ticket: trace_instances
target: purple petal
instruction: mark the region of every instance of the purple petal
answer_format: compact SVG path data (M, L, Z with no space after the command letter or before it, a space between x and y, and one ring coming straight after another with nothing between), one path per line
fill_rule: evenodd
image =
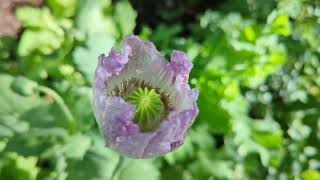
M187 55L183 52L179 51L176 51L176 50L172 52L171 57L170 63L172 67L172 68L175 72L177 74L188 78L190 72L192 68L192 64L188 59Z
M126 156L134 158L138 158L142 156L145 147L149 140L150 140L151 136L145 133L144 134L140 133L138 125L134 124L132 120L134 116L135 109L134 106L126 102L120 97L108 97L106 103L106 108L103 114L101 125L102 130L106 140L106 145L110 148Z
M103 66L106 70L108 75L108 77L110 77L114 75L119 75L119 74L124 67L127 62L128 62L129 58L130 50L129 48L125 48L123 53L122 54L118 52L115 48L112 48L107 58L103 54L98 58L101 59Z
M107 90L107 80L111 78L112 76L117 75L118 75L128 61L130 52L131 52L130 47L125 47L122 54L118 52L117 51L116 49L112 48L108 56L107 57L103 54L101 54L98 58L98 62L93 83L93 106L95 117L96 115L97 122L100 128L100 123L99 119L103 118L101 116L101 112L103 112L105 108L105 103L107 96L106 94Z
M118 97L108 97L106 105L106 109L103 116L102 129L107 142L106 143L108 147L126 156L133 158L152 158L171 151L182 145L185 134L187 130L193 122L198 112L198 110L196 106L189 110L178 113L174 112L169 115L168 120L164 121L161 126L156 132L150 133L143 133L139 132L139 127L135 124L132 121L134 114L134 108L132 104L127 103L122 99Z
M143 158L149 158L161 155L174 150L179 147L183 144L184 137L187 130L192 124L194 120L198 113L198 109L195 104L192 108L193 109L186 110L180 113L174 112L170 114L167 120L162 123L160 128L156 131L155 135L150 141L148 145L145 149L143 156Z

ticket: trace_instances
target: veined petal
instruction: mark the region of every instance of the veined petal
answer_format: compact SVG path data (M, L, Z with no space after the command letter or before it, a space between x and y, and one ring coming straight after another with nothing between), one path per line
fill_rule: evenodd
M188 60L187 55L183 52L175 50L174 50L171 55L170 63L172 67L172 68L175 72L177 74L187 78L189 77L189 74L193 66L191 62Z
M169 62L164 59L163 58L152 43L142 41L136 36L128 36L123 40L122 45L122 49L130 49L129 60L118 76L112 76L108 82L108 87L107 91L110 95L114 89L119 88L119 92L120 91L124 92L126 88L129 91L135 90L130 86L125 86L127 82L131 82L134 80L140 83L148 84L154 88L158 88L162 92L168 93L172 92L172 84L174 84L174 73L170 67L168 69ZM123 85L120 83L124 83Z
M102 117L101 126L104 136L106 140L106 146L120 153L133 158L138 158L142 156L145 147L151 137L147 133L143 134L139 133L139 129L138 125L134 124L132 120L134 116L135 108L134 106L126 102L120 97L108 97L106 101L106 108L104 112Z
M112 48L108 56L107 57L103 54L101 54L98 58L98 62L93 83L93 105L94 113L96 117L99 127L101 127L101 123L100 119L102 119L101 111L102 112L103 112L105 108L105 103L107 96L107 80L111 77L115 75L118 75L128 61L130 52L130 49L131 48L128 47L124 48L123 53L119 53L116 49Z
M161 155L162 154L172 151L179 147L183 144L185 134L187 130L192 124L194 120L198 113L198 109L195 104L191 109L178 113L176 112L172 112L169 116L167 120L162 123L160 128L156 131L154 136L150 141L148 145L145 149L143 156L143 158L149 158Z
M103 119L101 128L106 139L106 145L110 148L122 154L132 158L151 158L171 151L183 144L183 140L186 132L193 122L198 112L196 105L195 105L190 109L179 113L177 112L172 112L169 116L167 120L163 122L158 130L152 133L141 133L138 126L132 122L135 109L133 105L127 103L122 99L118 97L108 97L106 104L106 109L103 115Z

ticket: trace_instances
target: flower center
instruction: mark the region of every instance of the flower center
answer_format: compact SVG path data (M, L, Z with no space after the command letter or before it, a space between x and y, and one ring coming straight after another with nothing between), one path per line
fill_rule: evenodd
M165 110L164 105L161 99L161 95L157 93L154 89L150 89L146 87L142 88L141 87L131 93L126 99L129 102L135 105L136 109L135 117L134 118L134 122L139 125L141 131L143 132L152 131L158 128L160 124L162 119L163 119Z

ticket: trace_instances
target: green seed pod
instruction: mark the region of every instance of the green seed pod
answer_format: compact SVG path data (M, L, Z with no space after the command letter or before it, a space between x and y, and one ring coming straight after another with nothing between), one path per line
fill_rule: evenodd
M142 132L150 131L154 130L159 127L162 117L163 119L164 113L164 108L163 104L161 100L161 96L153 89L149 89L147 87L143 88L139 88L135 91L129 96L128 95L127 101L131 103L136 106L136 111L134 119L134 122L138 124Z

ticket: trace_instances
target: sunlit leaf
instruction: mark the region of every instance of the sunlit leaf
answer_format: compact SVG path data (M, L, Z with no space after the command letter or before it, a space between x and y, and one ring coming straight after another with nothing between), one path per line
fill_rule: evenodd
M77 47L74 52L73 55L74 61L78 67L80 71L84 74L87 79L90 83L93 79L94 71L96 67L98 60L98 56L102 54L102 53L107 54L108 54L110 50L113 46L115 42L114 38L105 35L100 33L96 33L94 34L90 34L87 43L86 42L87 47Z

